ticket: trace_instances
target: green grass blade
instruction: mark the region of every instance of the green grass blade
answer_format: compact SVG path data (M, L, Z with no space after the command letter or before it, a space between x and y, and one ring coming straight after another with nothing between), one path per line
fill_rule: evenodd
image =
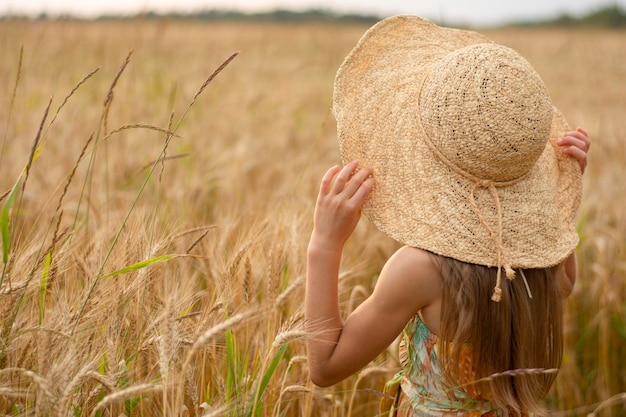
M42 326L44 318L45 312L45 303L48 281L49 274L52 257L52 253L48 252L44 261L43 270L42 276L40 284L39 311L39 326Z
M106 353L103 353L99 360L98 371L101 375L106 375L109 366L108 365L108 358Z
M132 416L135 409L140 402L142 398L140 394L139 396L133 398L127 399L124 402L125 415L128 416Z
M8 258L10 249L10 212L13 206L18 190L19 190L22 178L22 174L21 174L12 189L9 195L2 206L2 210L0 216L0 225L2 237L3 251L3 261L5 265L8 262Z
M3 205L0 215L0 229L2 237L3 251L3 262L5 266L8 261L9 253L11 244L10 227L10 212L13 207L15 199L22 182L22 180L27 168L24 167L6 200ZM38 147L33 154L29 165L33 163L38 158L42 151L42 147Z
M228 330L225 334L225 338L227 354L227 362L228 370L227 375L226 394L226 398L227 404L231 404L232 399L236 405L238 401L237 373L235 371L236 366L235 351L235 346L234 337L231 330Z
M255 393L249 404L248 409L246 412L246 417L252 417L256 412L260 412L259 406L262 396L278 365L280 361L283 357L287 349L287 344L283 344L279 349L273 358L268 368L262 378L258 388Z
M171 259L177 257L184 256L186 255L176 255L170 254L156 257L133 264L110 273L101 277L101 279L109 278L129 272L144 268L159 263L165 262Z

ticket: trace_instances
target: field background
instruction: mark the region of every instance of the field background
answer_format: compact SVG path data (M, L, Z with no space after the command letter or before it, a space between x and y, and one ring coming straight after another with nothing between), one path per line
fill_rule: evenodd
M0 297L0 415L101 416L202 415L225 416L375 416L384 382L398 369L394 345L359 374L329 389L316 389L308 380L302 319L305 256L319 180L327 168L339 161L334 120L330 111L334 73L366 28L362 25L241 23L236 24L138 20L125 22L0 22L0 187L4 241ZM563 367L548 401L553 416L584 416L596 409L596 416L626 416L626 196L626 31L516 28L482 31L494 40L519 50L544 78L554 102L573 125L585 127L593 140L580 215L579 280L566 308L566 345ZM381 266L397 246L363 219L345 250L340 283L342 308L347 314L371 292ZM204 81L236 50L241 53L201 92ZM71 93L83 78L98 67L98 71Z

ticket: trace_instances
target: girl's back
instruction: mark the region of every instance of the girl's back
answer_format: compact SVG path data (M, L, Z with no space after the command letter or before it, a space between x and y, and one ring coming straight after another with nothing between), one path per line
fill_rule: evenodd
M564 268L555 268L518 271L518 277L507 285L500 303L490 302L489 295L496 279L496 269L466 263L435 255L431 255L441 286L440 297L434 299L432 304L418 312L405 328L401 345L402 370L392 382L402 382L403 395L409 397L414 408L427 416L439 416L464 410L479 410L484 413L499 409L508 409L514 414L526 410L543 413L542 401L551 386L561 359L561 297L566 294L562 288L571 288L571 282ZM400 256L409 256L421 250L407 247L400 250ZM390 261L394 262L396 254Z

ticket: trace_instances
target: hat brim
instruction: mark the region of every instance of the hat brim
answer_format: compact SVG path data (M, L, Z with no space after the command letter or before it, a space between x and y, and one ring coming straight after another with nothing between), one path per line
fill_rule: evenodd
M496 244L487 227L478 220L469 200L474 197L477 207L489 207L494 199L487 189L479 188L472 194L474 184L440 161L425 142L416 109L419 90L430 69L451 52L475 43L492 43L488 38L475 32L440 27L416 16L397 16L385 20L372 27L361 39L339 69L335 82L333 109L337 122L341 156L344 164L352 160L373 168L376 184L364 205L363 212L380 230L401 243L467 262L490 266L498 265ZM511 266L515 268L541 268L556 265L574 250L579 240L574 223L582 192L580 168L574 158L562 154L556 142L568 128L567 122L555 108L550 137L542 154L527 176L513 185L496 188L502 209L502 243ZM484 222L492 230L498 229L499 215L494 209L481 212Z

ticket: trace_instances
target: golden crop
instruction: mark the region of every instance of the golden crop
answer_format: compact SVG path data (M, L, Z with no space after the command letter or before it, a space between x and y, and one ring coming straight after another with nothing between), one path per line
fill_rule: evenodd
M136 21L120 22L0 22L0 191L2 208L3 258L0 285L0 413L11 415L87 415L375 416L383 384L398 368L394 346L361 373L329 389L318 389L308 381L302 318L305 256L319 180L327 168L339 162L334 120L330 111L334 72L366 28L361 26ZM554 416L585 415L599 406L597 416L622 415L626 382L626 101L626 34L622 31L533 29L485 30L490 38L519 50L543 76L554 102L573 125L585 127L593 139L580 217L579 280L566 308L566 346L563 367L548 401ZM385 260L397 246L363 219L346 248L340 282L342 305L347 314L368 295ZM201 91L207 78L236 50L241 53Z

